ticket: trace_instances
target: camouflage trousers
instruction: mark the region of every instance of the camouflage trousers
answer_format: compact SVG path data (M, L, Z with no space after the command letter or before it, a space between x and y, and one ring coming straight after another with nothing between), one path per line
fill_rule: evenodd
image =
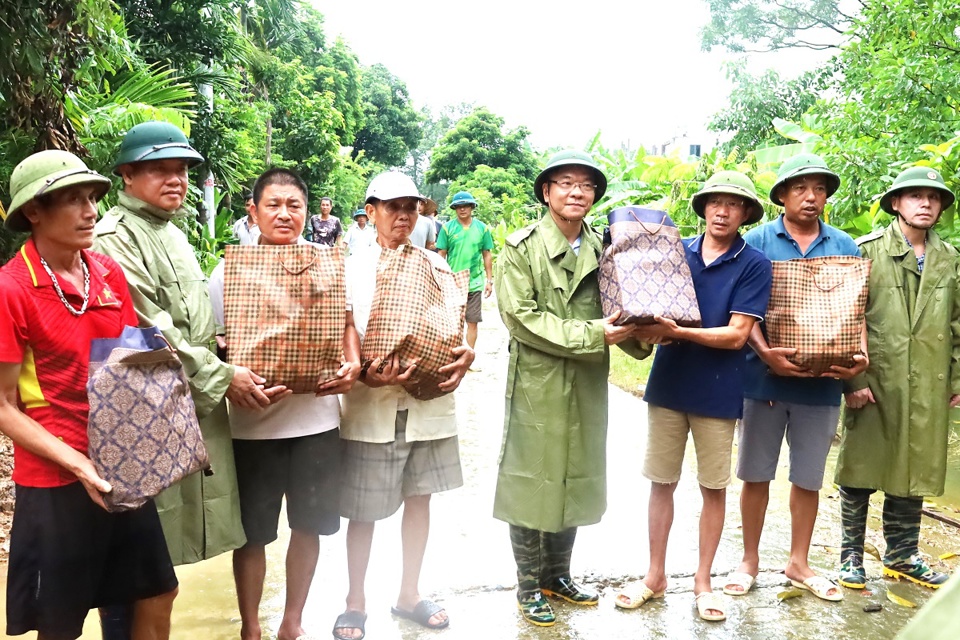
M910 562L918 553L918 547L923 499L918 497L898 497L886 493L883 505L883 532L886 548L883 559L884 565L889 566ZM841 505L842 537L841 563L844 563L852 553L862 560L869 499L874 490L846 487L840 487Z
M519 596L539 590L543 586L554 584L560 578L569 578L571 557L577 531L575 527L556 532L547 532L510 525L509 530L513 552L517 566L518 590Z

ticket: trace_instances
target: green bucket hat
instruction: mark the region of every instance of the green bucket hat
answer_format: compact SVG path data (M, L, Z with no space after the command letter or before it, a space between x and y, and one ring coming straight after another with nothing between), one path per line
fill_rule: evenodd
M757 196L755 186L748 176L740 172L734 171L720 171L711 176L705 183L702 189L691 198L691 206L699 217L705 217L704 210L708 194L719 193L734 195L744 198L747 202L747 217L743 224L752 224L762 219L763 215L763 208Z
M352 216L355 221L358 217L363 216L367 217L368 215L365 209L357 209L352 215Z
M454 195L448 208L454 209L458 206L470 204L476 207L478 203L472 195L472 194L466 191L461 191Z
M599 201L606 191L607 185L607 179L599 167L588 153L576 150L566 150L557 153L550 157L546 166L536 178L534 186L535 197L542 204L547 204L543 196L543 187L553 170L563 166L578 165L591 169L594 173L597 186L593 202Z
M955 195L945 184L944 180L939 172L929 167L916 166L904 170L896 177L892 185L883 195L880 200L880 207L889 214L897 215L891 206L891 200L901 190L913 187L927 187L939 190L941 194L942 212L952 206L955 201Z
M18 232L28 232L32 229L29 220L23 215L22 206L39 195L48 194L72 186L82 184L95 184L99 189L98 200L106 194L111 185L110 179L88 168L80 158L69 152L58 150L47 150L33 154L22 161L14 168L10 180L10 191L12 200L9 208L3 217L6 228Z
M126 133L121 144L118 156L113 168L113 174L119 175L118 169L121 165L154 160L175 159L185 160L190 168L205 161L202 155L191 147L184 133L173 124L159 121L150 121L135 126Z
M778 188L793 178L806 175L819 174L827 177L827 197L832 196L840 186L840 177L830 170L823 159L819 155L804 153L791 157L782 164L778 172L776 183L772 187L769 194L771 202L782 207L783 203L776 194Z

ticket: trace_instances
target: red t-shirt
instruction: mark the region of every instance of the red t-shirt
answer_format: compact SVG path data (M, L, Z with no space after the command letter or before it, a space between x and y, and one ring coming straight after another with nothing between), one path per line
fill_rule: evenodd
M18 401L22 411L64 442L86 455L88 450L87 422L89 410L86 388L91 340L95 338L117 338L125 325L137 326L137 319L122 270L112 258L90 251L80 252L91 274L88 310L77 318L64 307L41 263L32 237L11 260L0 269L0 362L21 364L18 388ZM76 482L76 477L61 467L20 447L15 446L13 480L20 485L34 487L57 487ZM82 293L64 279L57 279L65 297L78 310L82 303Z

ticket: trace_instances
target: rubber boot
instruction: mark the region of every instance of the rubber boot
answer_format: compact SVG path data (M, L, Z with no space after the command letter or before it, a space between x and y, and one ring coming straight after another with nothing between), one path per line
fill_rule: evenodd
M103 640L130 640L132 629L133 606L128 604L121 605L113 605L99 609L100 620Z
M574 604L587 605L595 605L600 600L597 592L585 588L575 583L570 575L570 567L572 552L578 530L574 527L556 533L544 532L542 538L542 546L540 586L545 595L560 598Z
M526 620L537 626L552 626L556 620L554 611L540 589L539 580L541 569L541 531L510 525L509 528L511 543L517 567L518 590L517 595L518 607Z
M947 581L949 575L932 570L919 554L918 546L923 503L922 498L892 496L888 494L885 498L883 513L883 532L887 548L883 560L884 567L883 571L884 575L898 579L905 579L927 587L936 589Z
M855 589L864 589L866 582L866 577L863 565L865 531L869 505L869 498L874 490L845 487L840 487L842 535L842 545L840 559L841 564L838 581L844 587Z

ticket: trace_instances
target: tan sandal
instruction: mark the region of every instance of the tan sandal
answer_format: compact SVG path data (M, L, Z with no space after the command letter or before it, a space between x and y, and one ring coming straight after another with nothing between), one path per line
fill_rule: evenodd
M722 596L712 591L705 591L694 597L700 618L706 621L722 621L726 619L726 599ZM718 611L721 614L707 614L709 610Z
M641 582L618 592L615 601L615 605L620 608L627 609L637 609L650 600L664 597L665 591L654 592ZM627 602L620 600L625 598Z

